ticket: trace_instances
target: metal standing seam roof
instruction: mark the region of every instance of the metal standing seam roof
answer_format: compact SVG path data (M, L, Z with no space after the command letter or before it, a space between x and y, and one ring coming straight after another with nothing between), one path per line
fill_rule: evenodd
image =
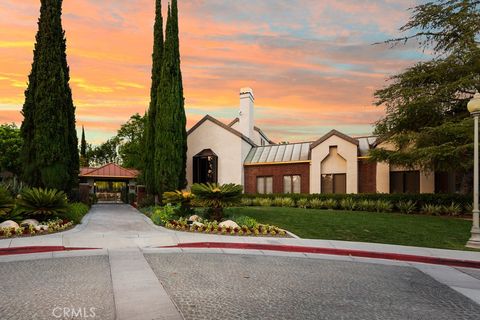
M359 142L359 146L358 148L360 157L361 156L368 156L370 150L372 149L376 142L378 138L377 136L369 136L365 137L360 137L356 138Z
M302 143L298 143L275 145L258 146L251 149L245 161L245 164L279 163L290 162L305 161L309 161L309 153L311 142L304 142Z

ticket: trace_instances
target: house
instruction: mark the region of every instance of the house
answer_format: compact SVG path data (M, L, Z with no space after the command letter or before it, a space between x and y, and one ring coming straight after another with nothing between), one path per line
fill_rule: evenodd
M243 185L246 193L428 193L435 192L435 173L418 170L412 170L387 164L368 161L368 151L373 148L390 148L386 143L378 143L376 136L352 137L333 129L316 140L296 143L276 144L259 128L255 126L254 113L255 100L253 90L249 88L241 88L240 93L240 105L239 116L228 125L208 115L195 124L188 132L187 175L189 186L193 183L216 182L221 184L234 183Z

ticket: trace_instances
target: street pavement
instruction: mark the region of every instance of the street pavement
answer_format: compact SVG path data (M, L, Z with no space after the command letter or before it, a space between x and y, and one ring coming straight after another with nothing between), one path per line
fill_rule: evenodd
M334 261L288 257L278 257L255 255L236 255L181 253L172 254L146 254L147 260L162 283L186 319L433 319L478 319L480 312L480 306L447 286L440 283L413 267L392 266L341 261Z
M54 319L61 315L60 319L69 318L64 316L66 311L69 315L76 314L81 314L83 319L93 315L98 319L114 319L115 311L108 257L104 256L88 256L86 257L78 257L34 260L30 261L19 261L0 263L0 319L24 320L39 319Z
M0 248L26 246L62 246L96 248L100 249L0 256L0 319L129 319L317 319L477 319L480 314L480 270L376 259L303 253L276 252L265 250L254 250L175 248L156 248L191 242L232 242L289 245L408 254L480 261L480 253L339 241L260 237L238 237L177 232L156 226L146 217L130 206L101 204L93 207L81 224L69 231L43 236L0 240ZM89 308L94 308L95 318Z

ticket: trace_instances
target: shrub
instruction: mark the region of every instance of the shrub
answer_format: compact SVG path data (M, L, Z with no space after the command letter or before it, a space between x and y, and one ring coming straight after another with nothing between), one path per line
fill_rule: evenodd
M14 178L9 181L2 182L0 185L0 188L2 188L9 192L13 197L17 197L26 186L24 183L15 178Z
M458 204L456 204L452 202L449 206L444 206L443 208L443 212L448 215L455 216L457 216L461 214L462 212L462 207Z
M165 207L158 207L154 208L151 217L152 222L157 225L165 225L170 221L175 219L176 217L176 209L175 207L170 205L166 205Z
M136 194L134 193L128 193L128 204L133 205L135 203L136 199Z
M268 207L272 206L272 202L273 202L271 199L267 198L262 198L264 199L259 199L259 206Z
M195 196L190 192L186 191L182 191L176 190L177 191L163 193L163 201L165 204L178 205L178 210L180 214L185 216L194 214L194 210L192 208L192 202Z
M262 198L253 198L252 201L252 206L260 206L260 200L264 199ZM267 197L266 199L268 199Z
M237 218L232 218L232 220L236 222L240 227L244 227L245 226L248 228L255 228L258 226L258 222L253 218L246 216L241 216Z
M252 206L253 204L253 199L247 198L242 198L241 203L242 206Z
M14 200L6 189L0 186L0 219L3 219L2 220L6 217L8 217L13 210L14 208Z
M442 206L438 205L428 204L426 204L422 206L422 212L427 215L434 215L436 216L441 214L443 209Z
M17 200L17 208L20 214L26 217L43 219L53 217L59 217L64 215L68 210L68 205L67 198L64 192L55 189L29 188L27 189L23 189Z
M371 200L366 200L366 199L358 202L357 206L358 208L358 210L363 211L371 212L376 211L376 202Z
M377 200L375 204L376 206L376 208L375 208L377 212L391 212L393 208L393 206L391 202L383 200Z
M281 206L284 207L295 207L295 202L292 198L288 197L285 197L281 198Z
M309 201L309 205L311 208L318 209L324 208L324 201L323 201L319 199L314 198Z
M67 212L61 216L61 217L73 222L74 223L80 223L83 217L88 213L89 209L89 207L83 203L79 202L75 202L77 203L73 203L69 204Z
M357 204L355 200L351 198L345 198L340 201L340 207L345 210L348 210L353 211L357 208Z
M138 207L141 208L150 207L155 205L155 198L153 195L147 194L145 196L140 199L140 201L138 201Z
M306 198L310 200L315 199L323 200L332 199L339 201L345 198L352 198L358 202L362 200L369 200L373 201L382 200L395 204L401 201L408 201L410 200L417 203L417 208L421 208L424 204L449 205L453 202L464 206L472 202L472 195L454 194L401 194L395 193L389 194L373 193L371 194L288 194L289 197L296 201L301 198ZM249 195L247 194L243 197L250 198L254 198L254 197L274 199L276 197L285 197L285 194L263 194Z
M274 198L272 202L273 206L280 207L282 206L283 201L283 197L278 197Z
M417 207L416 203L410 200L406 201L401 201L396 204L396 206L401 213L407 214L411 214L415 212Z
M221 185L214 183L208 183L206 184L193 184L191 188L192 192L195 196L195 202L202 206L209 208L209 213L214 220L220 221L223 216L223 212L224 208L234 206L240 204L242 196L243 187L241 185L233 184L227 184Z
M98 198L96 194L92 194L89 197L90 206L91 205L98 203Z
M328 199L324 201L324 207L331 210L336 209L338 205L337 201L334 199Z
M308 208L309 206L309 200L305 198L300 198L302 199L297 200L297 207L302 208Z
M468 203L464 205L464 209L463 212L467 214L472 214L473 209L473 205L472 203Z

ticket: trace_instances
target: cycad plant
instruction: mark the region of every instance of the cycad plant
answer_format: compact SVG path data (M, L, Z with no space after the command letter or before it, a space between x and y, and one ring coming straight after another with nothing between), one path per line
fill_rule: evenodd
M27 217L43 219L53 217L62 217L69 209L66 195L63 191L59 191L55 189L27 188L22 191L17 200L17 209L23 216Z
M0 187L0 221L4 219L5 218L9 217L10 213L13 211L14 207L14 200L6 189L2 187Z
M220 185L215 183L200 184L192 184L191 190L195 197L194 203L209 208L210 218L219 221L223 218L223 212L224 208L234 206L240 204L241 202L242 193L243 189L241 185L229 184Z
M191 204L195 196L189 191L183 191L178 190L171 192L163 192L163 202L166 204L178 205L180 206L179 210L181 215L189 215L194 214L194 210L192 209Z

